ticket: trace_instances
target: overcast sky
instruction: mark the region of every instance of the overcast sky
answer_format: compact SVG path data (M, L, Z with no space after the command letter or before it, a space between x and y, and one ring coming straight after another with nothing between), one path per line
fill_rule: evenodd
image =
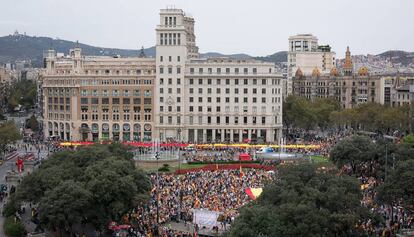
M287 50L289 36L299 33L311 33L317 36L320 44L329 44L341 59L348 44L353 54L379 53L391 49L414 51L414 0L408 0L173 0L4 0L0 0L0 36L12 34L16 29L21 33L25 32L29 35L44 36L76 41L96 46L133 49L155 45L155 27L159 22L159 9L173 5L177 8L181 8L195 19L196 40L201 52L245 53L255 56L269 55L277 51Z

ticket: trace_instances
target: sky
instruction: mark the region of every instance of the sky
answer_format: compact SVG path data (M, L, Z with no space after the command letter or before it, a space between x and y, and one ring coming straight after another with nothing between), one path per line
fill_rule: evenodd
M155 46L155 28L159 21L159 9L170 7L180 8L195 18L196 41L201 52L244 53L254 56L266 56L288 48L288 37L300 33L311 33L318 37L320 44L329 44L336 53L338 58L343 58L346 46L350 47L352 54L377 54L387 50L396 49L414 52L414 28L413 23L414 1L410 0L11 0L0 0L0 36L10 35L16 30L29 35L44 36L76 41L94 46L133 49Z

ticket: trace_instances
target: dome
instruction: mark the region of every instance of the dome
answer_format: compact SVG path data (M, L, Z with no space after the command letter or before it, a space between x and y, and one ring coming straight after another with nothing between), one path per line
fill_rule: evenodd
M360 69L359 67L358 74L360 76L367 76L368 74L368 68L364 66L363 65Z
M333 76L339 76L339 73L336 67L333 67L330 72L330 75Z
M298 68L295 74L295 78L299 78L303 77L303 73L300 68Z
M320 72L318 68L316 67L315 67L312 72L312 77L319 77L320 76Z

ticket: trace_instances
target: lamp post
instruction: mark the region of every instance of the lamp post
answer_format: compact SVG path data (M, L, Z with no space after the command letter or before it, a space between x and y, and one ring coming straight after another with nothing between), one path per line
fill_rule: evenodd
M156 149L155 156L157 165L156 176L156 203L157 221L157 236L159 236L159 175L158 166L159 156L160 156L157 144L158 143L154 143L154 146L157 146L155 149Z

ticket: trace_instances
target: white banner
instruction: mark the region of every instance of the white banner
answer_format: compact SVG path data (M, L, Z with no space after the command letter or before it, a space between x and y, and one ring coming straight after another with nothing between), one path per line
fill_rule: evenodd
M220 212L211 211L204 209L192 209L193 213L193 223L198 225L201 229L204 226L208 227L219 226L219 224L217 221L218 218L220 214Z

